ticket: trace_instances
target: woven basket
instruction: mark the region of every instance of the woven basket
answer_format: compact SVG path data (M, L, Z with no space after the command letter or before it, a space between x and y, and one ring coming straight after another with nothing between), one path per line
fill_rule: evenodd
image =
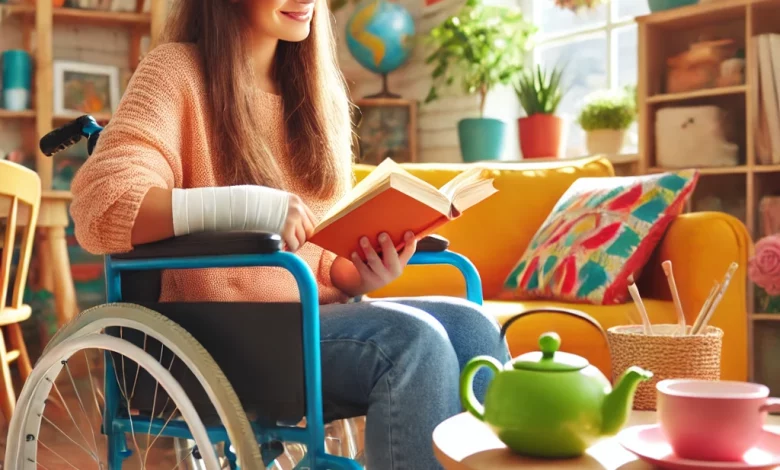
M704 334L672 336L672 332L679 328L677 325L652 325L653 335L644 335L641 325L618 326L607 329L607 335L611 359L613 382L630 366L637 366L652 372L653 376L651 380L640 383L634 397L634 410L656 410L656 383L665 379L685 378L689 379L720 380L720 369L723 331L716 327L709 326L705 329Z

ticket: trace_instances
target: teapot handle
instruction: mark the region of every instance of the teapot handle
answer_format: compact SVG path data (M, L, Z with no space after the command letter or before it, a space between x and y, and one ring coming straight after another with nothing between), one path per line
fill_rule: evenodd
M464 367L460 377L460 395L463 407L480 421L484 421L484 405L480 403L473 391L473 380L477 372L483 367L487 367L493 371L496 375L500 372L503 366L500 362L491 356L477 356L470 360Z
M609 343L608 338L605 331L598 321L586 313L578 310L556 307L547 307L543 308L530 309L513 316L503 324L500 333L500 338L503 340L510 325L514 322L522 317L532 314L539 313L558 313L576 317L586 321L599 331L608 345Z

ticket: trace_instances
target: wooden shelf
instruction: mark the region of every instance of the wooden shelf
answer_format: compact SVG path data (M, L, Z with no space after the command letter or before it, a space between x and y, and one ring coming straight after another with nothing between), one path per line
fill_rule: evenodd
M69 8L53 8L53 16L55 23L84 24L103 27L109 27L124 26L139 27L148 29L151 24L151 15L146 13L120 12ZM6 12L11 16L35 17L35 9L34 5L24 4L17 5L4 5L0 7L0 11Z
M717 175L740 174L746 174L748 171L748 167L743 165L744 166L723 167L701 168L697 168L702 175ZM681 168L666 168L652 167L647 169L649 173L674 172L684 170Z
M757 173L767 173L780 172L780 165L757 165L753 167L753 171Z
M747 85L739 85L737 86L723 87L703 89L690 92L665 94L660 94L648 97L646 100L647 103L654 103L677 102L701 98L730 95L743 94L747 91Z
M697 4L675 8L637 17L636 21L641 24L658 25L664 28L677 29L690 28L706 24L734 19L746 16L746 7L753 3L764 3L760 0L729 0L711 3Z
M4 109L0 109L0 119L34 119L36 115L35 111L33 110L16 111L12 111Z
M758 313L750 315L750 316L753 321L780 321L780 314L764 313Z
M60 115L53 115L53 121L58 124L63 124L75 119L86 113L77 113L79 114L68 115L70 114ZM99 123L108 121L111 117L111 113L89 113L95 120L95 121Z

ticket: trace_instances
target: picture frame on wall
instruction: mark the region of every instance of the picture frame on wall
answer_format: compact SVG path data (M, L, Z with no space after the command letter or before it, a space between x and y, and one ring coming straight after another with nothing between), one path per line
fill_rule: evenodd
M355 132L357 136L356 161L363 163L377 165L387 158L391 158L398 163L413 163L417 161L417 101L399 98L364 98L356 101L357 110L355 114Z
M90 64L79 62L58 60L53 63L54 113L58 115L71 116L77 116L85 114L106 115L113 113L117 108L120 98L120 77L119 68L115 66Z

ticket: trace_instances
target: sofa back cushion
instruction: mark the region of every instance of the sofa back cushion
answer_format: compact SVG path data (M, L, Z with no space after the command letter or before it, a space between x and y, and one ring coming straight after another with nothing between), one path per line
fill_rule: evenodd
M582 159L511 162L485 162L477 164L493 172L498 193L462 214L459 218L442 227L436 232L450 241L450 249L467 257L476 265L482 279L485 299L495 299L502 291L504 281L555 204L574 181L581 177L614 176L613 166L606 158L591 157ZM451 266L438 266L432 267L410 266L401 277L385 288L372 294L381 297L400 295L464 295L464 282L461 275ZM406 170L437 187L442 186L472 164L434 163L402 164ZM360 182L374 167L369 165L357 164L354 168L356 180Z

